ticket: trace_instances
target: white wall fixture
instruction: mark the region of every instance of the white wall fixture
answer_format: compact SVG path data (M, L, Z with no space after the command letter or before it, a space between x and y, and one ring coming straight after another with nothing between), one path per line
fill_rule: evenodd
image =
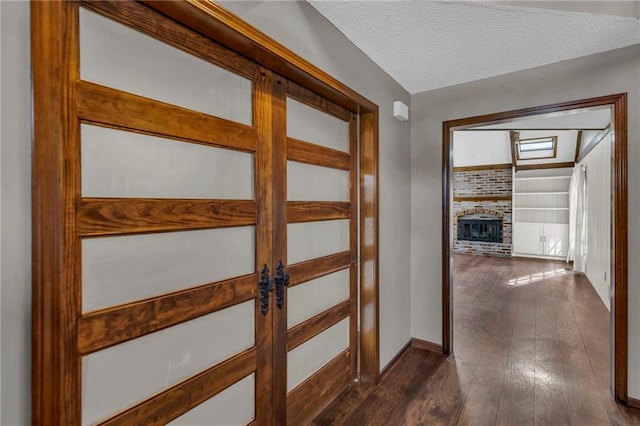
M409 110L407 105L400 101L394 101L393 106L393 112L394 118L398 119L400 121L407 121L409 117Z

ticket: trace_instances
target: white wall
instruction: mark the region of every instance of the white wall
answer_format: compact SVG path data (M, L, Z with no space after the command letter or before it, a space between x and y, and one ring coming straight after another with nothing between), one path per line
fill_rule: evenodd
M612 149L610 133L579 163L586 166L586 241L587 253L585 267L585 274L608 309L610 309L610 290L611 240L610 236L611 212L611 171Z
M441 184L442 122L454 119L578 99L628 92L628 126L629 144L628 148L629 218L640 217L640 167L636 166L640 161L640 102L640 45L625 48L478 81L417 94L412 96L411 140L412 176L411 274L412 292L411 298L412 336L441 343L442 329L441 288L441 228L428 225L427 217L437 222L441 220ZM629 390L630 397L640 398L640 264L637 260L637 254L640 250L640 224L630 220L629 227Z
M30 343L31 265L31 193L30 72L29 2L10 2L0 1L1 15L1 50L2 54L1 107L1 202L2 208L1 217L2 243L1 250L2 264L0 293L1 305L2 372L1 385L2 416L0 422L3 426L30 425L30 366L31 362Z
M387 364L410 338L410 158L410 124L397 121L392 116L392 101L399 100L410 105L409 94L377 66L306 2L284 2L233 2L225 4L228 8L379 105L380 109L380 192L381 196L380 233L381 367ZM1 313L2 317L2 425L26 425L30 423L30 377L31 227L31 187L30 78L29 3L0 1L2 15L2 255Z
M379 105L380 112L380 363L383 368L410 338L410 272L410 149L410 122L399 122L393 118L393 100L400 100L406 104L411 104L409 94L383 71L320 14L306 2L280 1L228 1L221 4L236 14L303 57Z
M512 163L510 135L508 131L470 131L460 131L454 132L453 137L454 154L453 165L455 167Z

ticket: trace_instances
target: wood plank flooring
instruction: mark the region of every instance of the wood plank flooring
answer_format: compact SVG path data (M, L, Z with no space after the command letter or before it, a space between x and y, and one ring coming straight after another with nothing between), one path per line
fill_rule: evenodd
M454 355L448 356L410 347L385 374L377 388L353 385L314 420L315 426L334 425L544 425L561 426L640 425L640 411L616 404L610 393L609 313L591 285L585 277L570 270L566 263L522 258L505 259L463 255L455 255L454 322Z

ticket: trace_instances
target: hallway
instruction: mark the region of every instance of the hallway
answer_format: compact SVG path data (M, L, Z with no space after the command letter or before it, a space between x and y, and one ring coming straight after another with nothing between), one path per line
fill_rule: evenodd
M562 262L519 258L507 259L462 255L455 255L455 339L455 355L449 357L410 347L386 373L377 388L353 386L315 419L316 425L507 425L640 425L640 411L614 404L609 387L609 313L585 277L574 273Z

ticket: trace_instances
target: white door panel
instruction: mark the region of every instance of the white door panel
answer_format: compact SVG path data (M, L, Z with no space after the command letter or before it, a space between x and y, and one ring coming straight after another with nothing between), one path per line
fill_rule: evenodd
M212 366L254 345L254 301L251 300L222 310L91 354L83 357L83 395L82 424L91 424L112 415L136 402L140 401Z
M252 125L252 85L251 81L128 27L92 12L81 8L80 13L80 71L82 79L156 100L245 124Z
M113 197L211 199L254 199L254 158L253 154L135 133L84 124L81 126L82 160L82 196L87 197Z
M349 201L349 173L348 171L306 164L292 161L287 161L287 199L290 201Z
M350 273L349 269L345 269L307 282L288 289L287 294L287 323L289 328L320 313L345 300L349 299L350 293Z
M292 264L349 250L349 219L337 220L299 223L291 224L287 225L288 264Z
M250 226L126 236L91 238L82 240L82 278L83 282L82 307L84 312L150 297L252 273L255 271L255 226Z
M349 347L349 317L345 319L322 332L289 352L287 358L287 391L290 391L309 377L338 355Z
M168 423L168 425L181 426L240 426L248 424L255 416L254 400L255 396L255 375L251 374L183 415Z
M348 127L348 123L328 114L306 105L291 98L287 98L287 136L326 147L345 152L349 152Z

